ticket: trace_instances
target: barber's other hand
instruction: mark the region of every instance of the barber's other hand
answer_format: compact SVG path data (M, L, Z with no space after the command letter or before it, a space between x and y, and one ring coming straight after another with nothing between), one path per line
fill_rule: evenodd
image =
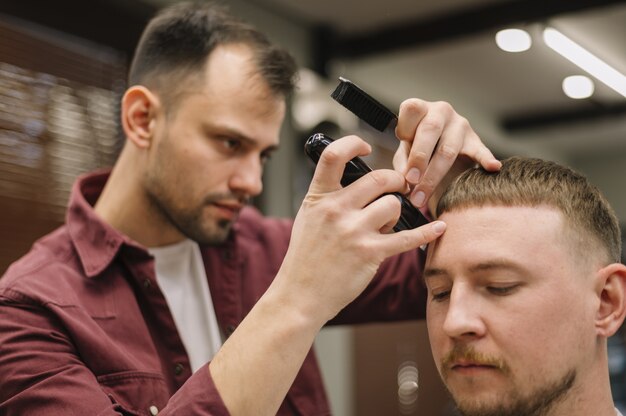
M425 205L435 189L455 163L464 163L469 167L468 161L479 164L488 171L498 171L502 165L484 144L465 118L461 116L446 102L430 102L415 98L404 100L400 107L396 135L402 141L394 156L393 163L396 170L404 175L412 188L410 199L415 206L421 207Z
M416 229L393 233L386 232L398 221L401 206L399 201L394 195L387 195L377 199L382 193L401 192L406 188L406 181L402 175L392 170L377 170L369 173L345 188L339 184L346 163L354 157L368 154L371 150L369 145L356 136L349 136L332 142L322 153L308 192L296 217L287 254L272 288L290 296L288 303L309 318L315 319L320 326L333 317L360 294L371 280L382 261L389 256L414 249L433 240L443 233L446 225L439 220Z

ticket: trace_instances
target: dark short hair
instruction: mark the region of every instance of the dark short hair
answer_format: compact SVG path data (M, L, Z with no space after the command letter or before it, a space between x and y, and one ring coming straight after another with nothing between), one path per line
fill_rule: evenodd
M469 169L458 177L443 194L438 203L437 214L467 208L491 205L502 206L547 206L557 209L562 213L566 223L572 231L576 232L585 253L597 251L597 247L603 248L610 262L621 262L621 241L619 221L609 203L597 188L589 182L585 176L557 163L534 158L513 157L503 160L502 169L498 172L488 172L480 168Z
M232 16L223 6L213 2L182 2L160 10L148 23L139 41L131 66L128 79L129 85L143 85L163 89L175 88L185 78L200 72L204 68L211 53L219 45L243 43L251 48L258 73L266 82L272 93L286 97L295 90L297 66L292 56L285 50L271 43L265 35L252 26Z

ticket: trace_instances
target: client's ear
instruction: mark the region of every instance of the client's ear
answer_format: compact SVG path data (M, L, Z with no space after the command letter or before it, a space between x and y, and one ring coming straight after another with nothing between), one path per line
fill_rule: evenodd
M121 114L123 128L127 138L138 147L145 148L149 147L153 134L160 102L157 96L147 88L141 85L137 85L129 88L124 95L122 102Z
M614 263L599 270L597 275L598 291L600 298L600 304L597 313L595 322L598 335L607 338L611 336L617 332L626 317L626 266L619 263Z

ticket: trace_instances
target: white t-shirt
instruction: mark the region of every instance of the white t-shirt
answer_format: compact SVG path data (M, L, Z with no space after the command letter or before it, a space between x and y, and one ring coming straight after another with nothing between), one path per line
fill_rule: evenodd
M198 244L191 240L187 239L181 242L167 246L147 249L155 258L156 277L158 284L164 295L190 360L191 367L194 372L213 358L223 343L210 293L205 270Z

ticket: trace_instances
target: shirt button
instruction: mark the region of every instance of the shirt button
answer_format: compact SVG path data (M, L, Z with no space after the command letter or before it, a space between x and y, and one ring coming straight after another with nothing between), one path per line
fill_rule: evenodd
M143 281L143 285L145 289L149 289L152 285L151 281L147 278Z
M149 411L152 416L157 416L159 412L158 408L155 406L153 405L149 407Z
M175 375L179 376L180 375L181 375L184 369L184 367L181 363L177 363L174 368Z

